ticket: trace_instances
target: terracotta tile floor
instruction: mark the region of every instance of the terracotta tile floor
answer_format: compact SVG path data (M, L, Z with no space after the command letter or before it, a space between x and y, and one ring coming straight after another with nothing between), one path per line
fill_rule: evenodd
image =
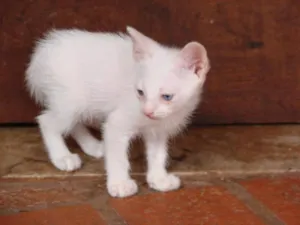
M110 224L123 225L127 224L132 225L167 225L171 224L198 225L255 225L268 224L273 225L280 224L299 225L300 205L299 197L300 181L300 174L271 176L240 179L214 179L205 181L200 177L195 176L187 178L183 177L184 187L180 190L167 193L160 193L149 190L141 178L137 177L142 188L138 195L123 199L115 199L108 196L104 187L105 180L98 178L72 178L39 180L33 179L2 179L0 185L0 225L31 224L37 225L41 224L50 225L87 225Z
M89 205L75 205L73 206L69 206L53 208L50 208L46 210L41 210L33 211L25 213L20 213L16 215L8 215L0 217L1 225L21 225L19 224L26 225L57 225L55 224L64 225L71 225L69 224L76 225L82 224L95 225L104 225L105 223L101 217L98 212Z
M259 179L244 181L240 183L256 198L264 204L273 211L275 212L278 217L290 225L300 225L300 177L286 177L281 179Z
M209 187L193 188L188 188L183 190L162 194L152 194L120 200L121 199L112 199L111 204L115 209L129 224L138 225L142 224L146 225L187 224L193 225L204 224L230 224L241 224L241 220L245 224L263 224L260 218L256 217L244 204L222 187L218 186L207 186Z
M132 176L139 182L140 190L136 196L124 199L115 199L108 196L105 187L105 180L103 176L102 162L84 156L85 166L77 172L69 174L56 171L47 160L45 154L42 150L39 134L35 128L0 128L0 175L0 225L7 225L82 225L99 225L103 224L112 225L171 225L175 224L186 225L258 225L262 224L273 225L300 225L300 203L300 142L297 135L300 131L300 126L256 126L244 127L220 127L192 128L185 137L180 137L172 151L171 169L180 175L184 185L182 189L167 193L159 193L149 189L145 183L143 161L139 154L135 153L132 159L135 170ZM138 152L139 146L133 151Z

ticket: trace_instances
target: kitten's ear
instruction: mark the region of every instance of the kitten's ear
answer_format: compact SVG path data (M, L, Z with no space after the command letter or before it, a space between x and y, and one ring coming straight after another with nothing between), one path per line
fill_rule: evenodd
M129 35L133 43L133 55L135 60L139 61L148 57L151 57L152 53L154 49L157 45L157 43L153 40L141 33L135 29L131 27L127 26L126 28Z
M200 77L202 74L207 73L210 68L209 61L207 56L207 52L203 45L202 45L197 42L191 42L187 44L186 44L180 52L180 67L188 70L192 70L196 75Z

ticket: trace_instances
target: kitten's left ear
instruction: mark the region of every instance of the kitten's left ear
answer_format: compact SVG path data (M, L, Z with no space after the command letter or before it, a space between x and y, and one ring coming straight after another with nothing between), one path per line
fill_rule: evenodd
M153 52L157 46L158 45L155 41L141 33L135 29L131 27L127 26L127 31L133 43L133 55L135 60L139 61L151 56Z
M191 70L199 77L208 72L210 68L209 60L207 54L207 52L203 45L202 45L197 42L191 42L187 44L186 44L180 52L179 56L180 56L180 67L189 70Z

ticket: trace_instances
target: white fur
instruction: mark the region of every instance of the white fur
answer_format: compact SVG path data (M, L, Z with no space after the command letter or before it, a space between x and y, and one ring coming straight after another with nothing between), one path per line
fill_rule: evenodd
M115 197L125 197L135 194L138 189L135 181L131 179L129 173L130 167L127 154L130 140L139 135L144 137L147 150L148 167L147 180L151 188L161 191L167 191L179 188L180 179L166 171L168 138L178 133L187 123L189 118L199 102L202 89L209 66L208 60L204 47L195 42L188 44L185 50L170 48L161 45L132 28L127 27L128 34L98 33L76 30L54 30L48 33L45 38L39 41L33 54L26 73L27 85L36 102L42 105L45 109L37 118L41 133L51 161L59 170L72 171L81 167L81 161L78 155L70 153L63 139L64 135L70 135L75 139L86 154L99 158L104 154L107 174L107 186L109 194ZM84 125L92 121L97 121L100 127L102 122L104 142L100 141L91 135ZM160 94L174 94L174 99L169 102L163 100ZM151 111L154 119L148 118L142 111ZM138 96L137 89L143 89L144 96Z

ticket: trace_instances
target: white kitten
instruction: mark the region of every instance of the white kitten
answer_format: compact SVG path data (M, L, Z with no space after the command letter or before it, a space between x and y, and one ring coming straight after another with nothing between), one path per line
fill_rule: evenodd
M127 27L128 34L98 33L76 30L54 30L48 33L46 37L38 42L26 73L26 79L29 90L37 102L42 105L45 109L37 119L48 154L53 164L60 170L72 171L81 167L81 160L77 154L72 154L65 145L63 137L69 134L75 139L86 154L99 158L104 154L107 174L107 188L111 196L118 197L125 197L135 194L138 188L135 181L131 179L129 174L130 166L128 159L128 148L130 140L140 134L144 138L147 151L148 168L147 179L149 186L160 191L167 191L176 189L180 187L180 179L166 170L167 156L167 146L168 138L178 133L187 123L190 116L198 104L206 75L209 69L209 62L205 48L197 42L188 43L183 49L170 48L162 45L147 37L131 27ZM99 141L90 134L84 124L93 120L102 123L104 141Z

